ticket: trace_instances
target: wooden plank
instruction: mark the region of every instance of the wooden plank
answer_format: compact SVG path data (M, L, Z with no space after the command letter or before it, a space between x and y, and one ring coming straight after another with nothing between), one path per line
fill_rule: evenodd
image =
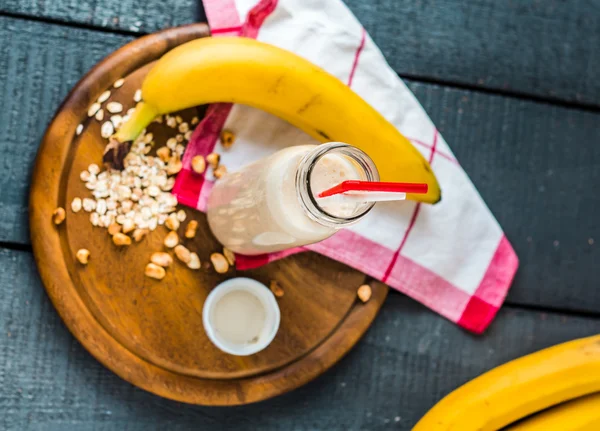
M0 430L42 429L80 430L211 429L279 429L283 430L340 429L394 429L408 430L438 400L456 387L495 366L520 356L560 342L597 333L600 320L505 308L485 335L473 336L400 294L390 294L372 328L352 352L330 371L310 384L286 395L253 405L231 408L207 408L182 404L159 398L128 384L103 367L81 347L65 328L43 290L30 253L1 249L0 254L0 409Z
M396 71L406 77L416 77L533 95L600 106L600 85L595 75L600 68L600 56L597 48L600 44L600 26L598 22L600 11L600 0L545 1L529 0L517 2L501 2L493 0L482 0L467 2L459 0L427 0L416 2L389 0L344 0L364 25ZM151 32L161 28L204 19L200 0L153 0L146 2L139 0L72 1L68 0L5 0L0 9L9 12L137 33Z

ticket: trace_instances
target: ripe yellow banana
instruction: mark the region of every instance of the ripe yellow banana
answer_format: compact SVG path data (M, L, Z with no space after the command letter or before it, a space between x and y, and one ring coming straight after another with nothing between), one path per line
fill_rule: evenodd
M129 120L123 124L105 152L105 162L110 163L123 156L123 149L117 152L118 144L132 141L156 116L203 104L222 102L240 103L258 108L280 117L322 142L335 141L345 142L362 149L374 160L383 181L419 182L428 184L429 190L426 195L408 195L411 199L434 204L442 198L439 185L427 161L398 130L361 98L339 80L322 69L292 53L277 47L246 38L200 38L183 44L164 55L150 71L142 85L143 102L139 103Z
M418 422L412 431L495 431L522 418L546 408L581 396L600 391L600 335L557 345L509 362L478 377L455 390L439 402Z
M589 396L579 398L575 400L562 404L540 413L514 426L507 428L507 431L596 431L600 430L600 392Z

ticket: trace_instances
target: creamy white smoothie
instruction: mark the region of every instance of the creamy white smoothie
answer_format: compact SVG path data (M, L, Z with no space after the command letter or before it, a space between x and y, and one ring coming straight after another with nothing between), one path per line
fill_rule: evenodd
M346 180L379 180L372 161L358 149L344 144L332 143L330 144L297 146L284 149L266 158L246 166L237 172L229 173L216 182L208 201L208 222L213 233L223 245L240 254L253 255L276 251L317 242L334 234L337 230L358 220L372 207L372 203L348 201L335 197L320 199L316 197L319 193Z

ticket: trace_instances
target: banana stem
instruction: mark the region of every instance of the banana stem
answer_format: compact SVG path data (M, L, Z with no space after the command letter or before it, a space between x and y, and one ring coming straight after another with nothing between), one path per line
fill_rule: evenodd
M122 125L114 137L120 142L134 141L144 128L148 126L158 114L156 110L150 105L140 101L136 106L134 111L128 120L124 123Z

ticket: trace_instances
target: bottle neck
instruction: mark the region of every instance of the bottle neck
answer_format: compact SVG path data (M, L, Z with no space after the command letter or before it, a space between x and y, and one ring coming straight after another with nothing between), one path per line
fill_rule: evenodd
M365 181L379 181L379 175L374 163L368 155L357 148L344 143L333 142L320 145L303 156L296 171L296 190L298 199L307 216L319 224L335 229L339 229L354 224L364 217L374 206L374 202L361 202L355 203L344 211L333 211L331 203L344 198L338 196L322 199L317 198L317 194L324 190L316 190L314 186L319 184L318 177L331 172L323 163L331 163L332 160L336 160L351 171L352 178L345 177L338 172L339 182L349 179L357 179Z

